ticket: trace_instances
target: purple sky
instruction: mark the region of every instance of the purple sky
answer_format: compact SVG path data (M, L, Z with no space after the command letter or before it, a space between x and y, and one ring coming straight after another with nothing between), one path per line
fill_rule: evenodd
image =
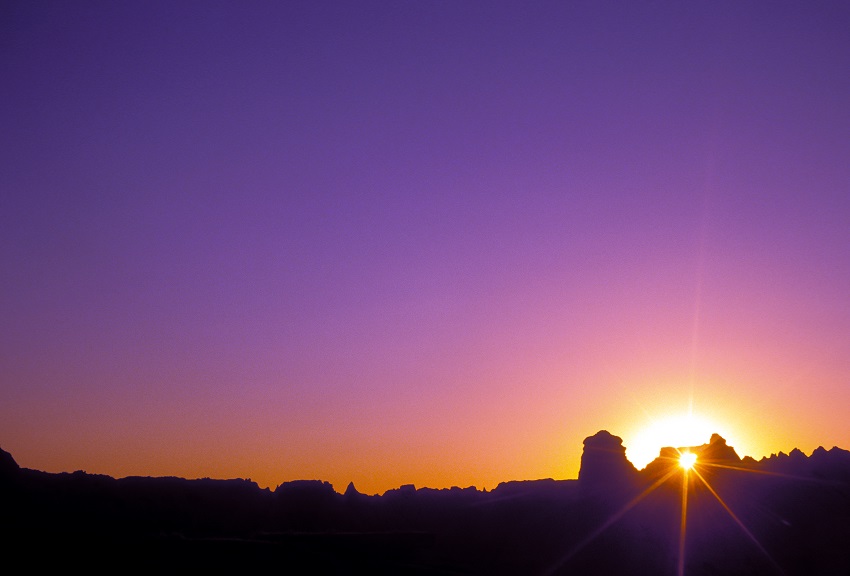
M0 444L26 467L106 473L254 478L264 485L311 476L376 492L402 484L493 486L502 479L576 476L582 439L605 427L625 438L652 419L693 406L727 427L744 454L850 443L850 128L850 4L843 2L436 2L10 2L0 7L0 318Z

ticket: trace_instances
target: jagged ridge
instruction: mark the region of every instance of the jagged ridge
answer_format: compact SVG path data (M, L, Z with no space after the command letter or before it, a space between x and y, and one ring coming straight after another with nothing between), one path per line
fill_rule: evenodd
M682 474L671 468L677 449L663 448L656 460L639 472L626 460L622 439L603 430L585 440L579 480L505 481L489 492L470 488L432 489L406 485L377 496L362 495L351 483L341 495L328 483L314 480L285 482L271 492L248 480L197 480L133 477L118 479L81 472L52 474L20 468L10 454L0 451L0 504L4 512L2 541L17 555L37 554L41 568L64 569L75 566L106 574L133 557L135 568L153 571L225 571L266 569L270 563L300 573L532 574L546 573L674 575L681 512ZM850 573L850 522L850 451L818 448L809 457L797 450L763 459L742 458L717 434L705 445L688 448L699 453L701 472L714 494L691 477L688 550L689 574L773 574L778 565L785 574L827 575ZM734 521L719 504L715 495L737 513ZM566 553L581 544L579 553ZM741 531L746 525L753 538Z

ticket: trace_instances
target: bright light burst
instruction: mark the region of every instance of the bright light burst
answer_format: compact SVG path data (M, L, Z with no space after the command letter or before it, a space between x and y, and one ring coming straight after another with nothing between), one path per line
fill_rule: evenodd
M627 457L638 469L642 469L659 455L659 450L663 447L680 447L701 445L709 439L713 433L722 433L725 438L726 430L698 414L683 414L655 420L632 438L627 439Z
M679 460L679 464L683 469L687 471L692 469L696 463L697 459L697 454L686 450L680 455Z
M591 532L547 571L547 575L553 574L587 545L620 519L630 510L636 506L648 495L677 476L681 484L681 509L677 566L677 576L685 576L686 558L686 547L688 520L689 485L694 478L705 487L742 531L773 566L780 575L783 571L756 537L738 517L710 484L704 475L699 472L698 467L706 467L728 469L744 472L759 472L741 467L725 465L714 462L699 462L697 453L687 450L681 452L677 462L671 463L666 473L611 516L595 530ZM682 419L668 419L667 422L674 421L682 422Z

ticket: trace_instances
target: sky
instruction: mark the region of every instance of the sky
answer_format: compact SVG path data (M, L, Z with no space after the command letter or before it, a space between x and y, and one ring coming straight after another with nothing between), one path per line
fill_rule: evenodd
M0 446L26 468L124 475L249 478L268 488L293 479L322 479L342 491L351 480L365 494L405 485L494 487L503 480L577 477L583 439L604 428L623 438L627 450L657 421L692 412L715 427L740 454L759 458L781 451L850 446L850 39L850 4L843 2L471 2L467 1L297 2L56 2L11 0L0 6L0 384Z

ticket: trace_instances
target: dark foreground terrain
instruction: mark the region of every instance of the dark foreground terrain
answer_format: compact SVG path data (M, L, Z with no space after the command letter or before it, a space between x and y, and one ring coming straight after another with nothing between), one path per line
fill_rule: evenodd
M376 497L359 494L351 484L344 494L336 493L330 484L319 481L286 482L272 492L246 480L224 480L132 477L119 479L80 472L53 474L19 468L10 454L0 451L0 499L3 567L20 566L19 572L80 571L87 573L181 573L533 575L538 574L690 576L749 575L850 576L850 451L818 448L810 457L797 450L758 461L740 457L716 434L708 444L690 449L699 455L695 469L687 474L677 465L678 451L665 448L658 459L638 473L627 461L621 439L604 431L586 439L579 479L505 482L492 491L457 488L438 490L405 486Z

